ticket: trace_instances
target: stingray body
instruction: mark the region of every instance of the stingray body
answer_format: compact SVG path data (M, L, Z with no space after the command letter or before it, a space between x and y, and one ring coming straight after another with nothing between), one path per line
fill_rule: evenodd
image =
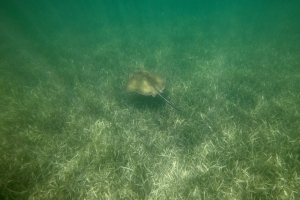
M139 71L134 71L130 76L125 90L126 92L130 92L134 91L140 94L148 96L151 95L154 97L158 95L162 98L170 105L174 108L178 110L181 110L176 107L168 100L161 95L160 93L162 93L165 86L166 81L165 77L164 77L157 75L145 70L137 70Z

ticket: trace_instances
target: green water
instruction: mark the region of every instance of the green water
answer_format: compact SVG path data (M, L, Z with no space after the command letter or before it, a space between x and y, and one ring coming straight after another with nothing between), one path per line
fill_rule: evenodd
M0 2L0 199L298 199L300 184L299 174L300 166L300 86L300 3L296 1L157 1L35 1L31 0L19 1ZM147 70L166 78L166 84L162 95L181 110L174 109L161 98L124 92L129 75L136 70Z

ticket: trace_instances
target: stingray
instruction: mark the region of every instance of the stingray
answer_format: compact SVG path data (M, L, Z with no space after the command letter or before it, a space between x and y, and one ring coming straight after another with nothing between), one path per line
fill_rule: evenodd
M138 93L143 95L148 96L152 95L154 98L157 94L158 95L170 105L174 108L178 110L181 110L176 107L168 100L160 94L162 93L164 88L165 88L166 78L152 73L148 71L144 70L137 70L139 71L134 71L130 76L125 90L126 92L130 92L134 91Z

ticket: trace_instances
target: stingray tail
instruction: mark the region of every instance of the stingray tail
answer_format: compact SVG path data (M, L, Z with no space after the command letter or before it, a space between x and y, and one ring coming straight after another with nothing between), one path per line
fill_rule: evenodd
M171 106L175 109L179 111L182 111L180 109L173 105L170 101L165 98L159 93L157 94L162 98Z

